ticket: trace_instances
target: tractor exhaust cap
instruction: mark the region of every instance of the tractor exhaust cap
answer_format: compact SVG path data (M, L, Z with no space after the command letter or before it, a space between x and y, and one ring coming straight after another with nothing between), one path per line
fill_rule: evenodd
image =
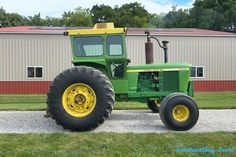
M145 34L147 34L147 42L151 42L151 39L150 32L151 31L147 30L146 29Z

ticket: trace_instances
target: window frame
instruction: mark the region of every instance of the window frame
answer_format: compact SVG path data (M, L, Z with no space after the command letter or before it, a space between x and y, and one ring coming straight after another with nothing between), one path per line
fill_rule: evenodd
M100 57L104 55L105 53L105 48L104 37L102 36L94 35L84 36L80 35L82 36L76 36L73 38L73 42L75 46L74 47L74 55L77 57ZM88 37L100 37L102 39L103 53L101 55L87 56L79 56L78 53L78 45L77 38L87 38Z
M33 80L40 80L44 78L43 75L43 66L26 66L26 79ZM28 68L34 68L34 77L28 77ZM41 68L42 70L42 77L36 77L36 68Z
M190 74L190 78L195 79L204 79L205 77L205 67L204 66L192 66L191 69ZM202 77L198 77L197 73L198 75L198 70L196 69L201 68L203 69L203 76ZM195 76L193 77L191 76L191 72L193 67L195 68Z
M124 41L123 36L118 34L111 34L113 35L108 35L106 38L107 51L107 55L110 57L117 57L125 55L124 54L124 43L123 45ZM108 41L109 37L111 37L112 36L120 36L121 38L121 42L122 40L121 46L122 54L118 55L112 55L110 54L110 50Z

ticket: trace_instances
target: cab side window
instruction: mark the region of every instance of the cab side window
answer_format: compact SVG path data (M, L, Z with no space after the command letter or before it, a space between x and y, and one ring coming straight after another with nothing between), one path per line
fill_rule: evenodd
M104 52L102 51L104 50L103 43L103 38L99 36L81 36L74 38L74 39L77 44L77 46L76 55L79 56L83 57L84 56L102 56Z
M122 36L118 35L110 35L112 36L108 36L107 40L108 48L108 54L111 56L119 56L123 55L123 46L122 42L123 44Z

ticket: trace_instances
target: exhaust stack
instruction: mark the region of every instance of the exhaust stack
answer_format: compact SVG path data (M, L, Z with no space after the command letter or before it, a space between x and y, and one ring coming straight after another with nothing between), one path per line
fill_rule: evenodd
M146 64L153 64L153 43L151 42L150 31L146 30L145 33L146 35L147 33L147 42L145 44L145 50L146 60Z
M168 45L169 41L162 41L163 45L162 47L164 51L164 62L167 63L168 61Z
M155 39L161 48L163 49L164 53L164 63L167 63L168 61L168 45L169 41L162 41L163 47L157 38L152 36L150 36L150 32L151 31L147 30L146 29L145 34L147 34L147 42L145 44L146 61L146 64L152 64L153 62L153 43L151 42L151 38Z

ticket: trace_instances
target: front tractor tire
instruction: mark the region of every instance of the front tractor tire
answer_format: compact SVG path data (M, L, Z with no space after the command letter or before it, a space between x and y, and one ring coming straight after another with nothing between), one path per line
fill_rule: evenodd
M161 100L149 100L147 103L148 108L154 113L159 113L160 101Z
M199 110L197 106L197 105L192 98L187 95L179 93L174 93L164 98L161 103L160 108L160 117L162 121L165 125L168 128L172 130L179 131L185 131L190 129L197 123L199 116Z
M50 87L48 92L47 99L48 110L55 121L64 128L73 131L88 131L96 128L98 125L103 123L105 119L111 114L115 100L115 96L112 85L107 77L101 72L91 67L82 66L78 66L66 70L59 74L53 81Z

